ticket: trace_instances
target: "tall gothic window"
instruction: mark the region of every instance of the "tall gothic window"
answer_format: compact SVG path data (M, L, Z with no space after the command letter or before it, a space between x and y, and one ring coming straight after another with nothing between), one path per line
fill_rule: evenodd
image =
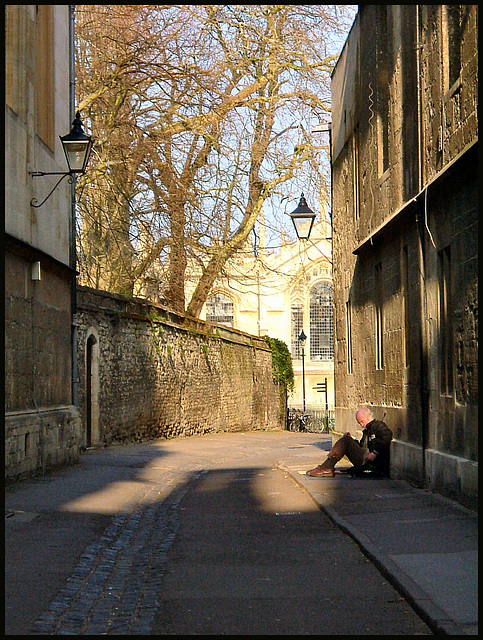
M301 360L301 347L298 338L303 328L303 308L301 303L297 302L292 304L291 309L291 351L292 359L297 360Z
M353 362L352 339L352 303L350 293L346 303L346 343L347 365L347 373L352 375L353 371Z
M453 395L453 332L451 319L453 310L451 284L451 251L449 245L446 248L438 252L439 266L439 278L440 325L439 329L440 335L441 388L441 393L445 395Z
M377 5L377 11L376 36L375 40L376 46L376 57L377 81L376 97L378 140L378 166L379 176L389 168L389 111L390 97L389 93L390 73L390 53L388 33L388 9L387 5Z
M54 128L54 91L55 87L53 62L54 58L54 52L53 5L36 5L36 21L35 25L36 33L35 79L36 85L36 131L40 138L53 150L55 145Z
M383 304L383 284L382 263L377 263L375 266L375 339L376 343L375 347L376 363L376 369L381 370L384 366L384 358L383 343L384 327Z
M469 5L444 5L443 21L445 18L445 29L446 33L447 79L448 89L450 89L459 78L461 73L462 63L462 49L463 36L468 16L469 9Z
M311 290L310 295L310 358L313 360L331 360L334 356L333 305L333 289L331 284L323 282L314 284Z
M357 223L360 217L360 190L361 186L360 175L360 131L359 124L357 124L352 135L352 160L353 182L353 203L354 221Z
M206 304L206 319L209 321L224 325L229 327L233 327L233 302L229 297L221 293L217 293L209 297Z

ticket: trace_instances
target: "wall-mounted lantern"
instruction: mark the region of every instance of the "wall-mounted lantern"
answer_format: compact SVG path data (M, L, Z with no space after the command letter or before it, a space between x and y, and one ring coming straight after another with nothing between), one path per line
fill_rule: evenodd
M61 177L54 187L47 196L40 204L36 204L37 200L33 198L30 203L32 207L39 208L45 203L66 176L69 176L71 182L76 174L85 174L87 165L93 145L93 141L90 135L86 135L82 127L82 122L80 118L80 112L78 111L72 125L70 133L59 137L61 141L69 170L66 172L50 172L34 171L29 173L34 177L50 175L60 175Z

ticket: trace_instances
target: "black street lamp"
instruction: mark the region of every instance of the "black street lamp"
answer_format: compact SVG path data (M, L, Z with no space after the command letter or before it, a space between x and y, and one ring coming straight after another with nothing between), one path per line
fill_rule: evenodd
M91 136L85 134L82 128L82 122L80 118L80 112L77 111L70 133L64 136L59 136L63 147L70 173L77 173L84 174L86 170L87 165L93 144Z
M298 337L301 347L302 369L302 385L303 405L303 412L305 413L305 379L304 356L304 349L307 338L302 328L302 331Z
M32 207L38 208L45 203L66 176L70 176L70 183L76 174L84 174L86 170L87 165L93 144L93 141L90 135L86 135L82 128L82 122L80 118L80 112L77 111L70 133L59 137L61 141L69 170L66 172L48 172L36 171L30 172L32 177L38 177L50 175L60 175L61 177L47 196L40 204L36 204L37 200L33 198L30 203Z
M299 240L307 240L310 235L316 215L308 206L303 193L302 192L298 207L290 214L293 223Z

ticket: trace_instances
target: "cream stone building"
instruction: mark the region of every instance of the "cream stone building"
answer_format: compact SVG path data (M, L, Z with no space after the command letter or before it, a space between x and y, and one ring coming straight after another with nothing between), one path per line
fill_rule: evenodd
M281 245L278 250L266 250L262 233L260 239L260 245L255 252L250 246L227 266L228 276L216 282L201 314L202 319L232 327L257 336L268 336L284 341L291 352L295 377L295 392L288 399L288 407L302 408L304 397L306 408L325 408L326 402L331 410L334 402L333 367L334 362L332 264L331 225L329 221L322 220L314 224L309 240L292 242L282 237ZM307 337L303 350L304 354L303 363L301 343L298 339L302 329ZM327 382L327 395L314 389L318 384ZM186 291L190 295L189 283Z
M75 402L75 330L74 315L75 259L73 249L73 203L70 186L66 179L54 190L59 175L33 177L33 172L66 172L66 163L59 136L69 132L73 117L71 100L73 35L72 5L6 5L5 10L5 373L5 478L13 479L44 472L56 466L77 460L82 439L80 419Z

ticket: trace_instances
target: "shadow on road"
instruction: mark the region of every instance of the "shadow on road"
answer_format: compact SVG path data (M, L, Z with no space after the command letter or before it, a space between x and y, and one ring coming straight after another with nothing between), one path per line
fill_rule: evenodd
M428 633L427 628L347 536L337 528L298 484L276 464L287 455L306 469L320 462L320 451L330 450L331 437L283 432L245 432L160 441L86 452L78 465L6 488L6 507L38 515L28 522L10 517L6 534L6 634L113 634L272 633L276 634L337 633ZM366 601L368 605L341 624L340 603Z

